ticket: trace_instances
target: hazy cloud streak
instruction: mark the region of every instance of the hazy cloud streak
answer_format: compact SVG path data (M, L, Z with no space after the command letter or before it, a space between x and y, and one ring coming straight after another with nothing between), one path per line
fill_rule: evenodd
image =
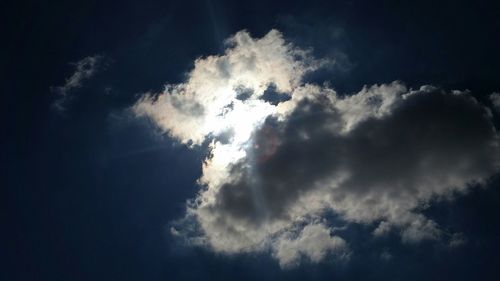
M83 82L84 81L89 79L94 76L96 72L99 68L103 60L103 56L97 55L86 57L79 61L73 64L75 68L74 73L68 78L66 80L64 85L51 87L52 92L58 95L58 97L53 104L54 108L59 111L64 111L67 103L71 98L71 92L81 87Z

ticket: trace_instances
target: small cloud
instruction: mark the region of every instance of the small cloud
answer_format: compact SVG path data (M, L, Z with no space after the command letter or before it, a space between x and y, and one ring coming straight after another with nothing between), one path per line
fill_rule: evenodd
M403 229L401 234L403 242L409 243L413 243L418 242L424 240L438 240L441 236L442 232L437 224L433 221L427 218L422 215L412 215L411 222Z
M111 95L113 90L113 88L108 86L109 87L105 87L104 89L104 93L107 95Z
M393 255L387 250L385 249L381 252L380 257L381 259L385 261L390 261L393 257Z
M179 231L175 228L174 227L170 227L170 234L174 236L178 236L180 235Z
M347 244L343 239L337 236L331 236L328 228L322 224L311 224L304 227L298 237L290 239L284 235L280 237L275 245L274 252L274 257L278 259L279 263L282 268L287 268L294 267L300 264L301 258L305 258L313 263L317 263L321 261L330 253L337 254L338 257L343 258L349 258L349 252Z
M467 243L467 237L462 233L453 233L449 241L448 246L451 248L455 248L460 247Z
M68 78L66 80L64 85L60 86L51 86L51 91L59 97L54 101L53 106L57 111L63 111L66 109L66 105L71 98L71 92L81 87L83 81L87 80L94 76L97 71L101 66L104 57L100 55L95 55L86 57L75 63L73 63L75 70L73 74Z
M494 92L489 96L490 100L492 103L496 111L500 111L500 93Z
M385 236L385 235L389 233L391 229L391 225L390 223L386 221L382 221L378 226L373 232L373 235L377 237Z

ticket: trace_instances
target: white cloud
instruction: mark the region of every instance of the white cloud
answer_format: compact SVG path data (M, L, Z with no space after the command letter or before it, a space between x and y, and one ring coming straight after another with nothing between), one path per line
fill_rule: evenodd
M158 126L183 143L201 144L209 134L220 134L236 125L240 127L244 126L251 129L264 118L274 112L275 108L259 99L267 88L272 84L276 86L277 90L288 94L298 87L304 74L317 68L326 62L314 60L308 56L308 52L295 48L290 44L286 44L280 32L273 30L261 39L254 39L246 32L242 30L226 41L229 47L223 56L210 56L196 60L194 68L189 74L186 82L174 85L167 85L164 92L160 95L146 94L133 108L138 115L147 115L156 122ZM244 101L238 99L238 94L247 90L248 100ZM229 110L234 105L242 110ZM240 136L245 141L248 135ZM247 129L244 133L251 133Z
M346 242L341 238L337 236L331 236L330 231L325 225L319 224L311 224L305 226L297 237L293 238L286 235L281 236L274 245L274 257L276 257L283 268L292 267L298 265L302 257L307 258L310 262L317 263L323 260L329 253L333 253L338 257L345 259L349 257L349 251Z
M229 39L228 48L223 55L199 58L184 83L166 86L164 93L145 95L132 107L138 116L147 116L172 137L185 144L194 145L209 142L210 154L204 162L200 193L188 204L185 222L188 230L176 229L179 235L188 236L189 243L206 246L216 252L231 254L270 250L284 268L296 265L303 257L317 263L331 252L345 252L347 237L331 236L329 230L339 226L314 223L323 217L325 212L333 212L346 222L371 225L375 236L384 235L393 229L398 230L403 242L414 243L426 239L440 239L443 232L438 224L421 213L426 205L437 200L450 199L454 194L466 192L471 186L482 183L498 170L497 134L485 107L465 91L447 92L432 86L424 86L416 90L409 89L401 82L364 87L360 92L342 98L329 86L304 83L304 75L321 67L326 62L310 57L309 53L286 42L278 31L273 30L261 39L254 39L246 32L239 32ZM289 98L272 102L263 97L266 90ZM295 238L291 233L300 233Z
M82 86L82 82L86 80L91 78L95 74L99 67L102 62L103 57L99 55L93 56L88 56L73 64L75 68L74 73L70 77L66 79L64 86L59 86L51 87L51 91L58 95L58 99L53 103L54 108L60 111L64 111L66 104L69 100L71 91L79 88Z

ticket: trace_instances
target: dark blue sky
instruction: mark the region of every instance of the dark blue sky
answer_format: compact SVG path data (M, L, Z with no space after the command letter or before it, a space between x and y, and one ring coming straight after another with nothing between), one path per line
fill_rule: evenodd
M410 88L430 83L448 89L470 89L479 100L487 102L487 95L500 90L500 5L487 1L415 1L409 4L398 1L268 1L185 1L5 1L0 4L0 27L3 40L0 54L2 102L2 167L0 280L364 280L498 280L500 275L500 223L498 219L500 204L500 179L493 177L484 188L477 188L454 201L435 204L425 212L436 221L467 236L468 244L451 250L435 242L425 242L415 245L402 244L396 236L374 241L369 229L358 225L348 229L354 255L346 265L329 262L307 264L284 272L268 254L222 256L197 248L180 248L169 234L169 222L183 216L186 201L199 191L195 182L201 172L200 164L206 153L203 149L189 149L155 133L152 124L123 113L145 91L161 91L163 84L181 82L197 57L221 53L224 49L223 40L243 28L259 38L275 27L298 46L311 47L317 57L337 57L339 65L308 78L314 81L329 80L339 92L347 94L358 91L363 85L403 80ZM104 56L106 62L95 76L84 82L62 114L50 107L56 98L50 87L64 84L75 68L70 63L97 54ZM393 258L387 261L380 258L381 249L389 249Z

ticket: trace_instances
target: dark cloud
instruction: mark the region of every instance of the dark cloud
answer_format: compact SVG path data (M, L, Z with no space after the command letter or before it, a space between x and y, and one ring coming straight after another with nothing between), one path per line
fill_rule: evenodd
M303 100L286 121L268 120L265 125L256 132L250 156L233 166L231 172L236 181L224 184L218 193L216 203L212 208L225 215L259 224L267 220L282 219L289 215L289 208L304 194L322 188L327 182L343 174L349 175L343 182L331 188L325 195L330 197L332 207L349 218L365 221L388 219L397 223L399 218L404 223L411 223L397 216L405 216L420 204L422 200L428 200L434 196L443 197L467 190L467 185L486 178L497 170L498 155L496 133L484 107L468 94L447 93L437 89L416 91L402 99L390 114L381 118L369 118L344 135L340 130L344 122L338 111L331 111L330 104L315 100ZM363 210L355 205L360 204ZM264 157L266 161L258 161ZM337 204L343 207L337 209Z

